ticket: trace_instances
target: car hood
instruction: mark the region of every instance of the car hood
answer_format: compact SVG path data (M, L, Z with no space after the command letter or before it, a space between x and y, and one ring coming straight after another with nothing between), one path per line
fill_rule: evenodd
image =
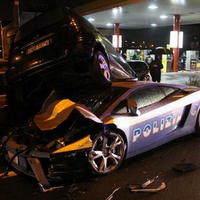
M43 131L51 130L56 128L57 127L66 120L67 120L71 113L74 111L78 112L83 117L87 119L91 120L97 123L103 123L100 119L95 116L86 106L74 102L69 99L63 99L61 100L57 100L50 104L46 109L42 111L33 118L34 122L39 129Z

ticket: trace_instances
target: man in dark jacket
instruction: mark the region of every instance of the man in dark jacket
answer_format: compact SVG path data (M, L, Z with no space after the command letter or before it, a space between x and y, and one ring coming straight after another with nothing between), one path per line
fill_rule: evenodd
M150 70L150 73L152 77L152 81L155 82L160 82L161 78L161 70L163 67L162 62L161 64L160 58L159 56L155 56L155 60L152 61L149 66Z

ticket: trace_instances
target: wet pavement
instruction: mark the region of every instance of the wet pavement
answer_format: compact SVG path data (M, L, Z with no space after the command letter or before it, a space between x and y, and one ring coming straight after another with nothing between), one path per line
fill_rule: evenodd
M162 83L166 83L179 84L185 85L190 84L190 83L196 81L194 80L199 80L200 82L200 71L180 71L178 72L172 72L162 73L161 80Z

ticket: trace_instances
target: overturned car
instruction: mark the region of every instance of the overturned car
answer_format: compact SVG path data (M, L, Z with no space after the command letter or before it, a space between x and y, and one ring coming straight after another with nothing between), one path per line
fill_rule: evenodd
M6 74L7 91L10 104L21 105L40 104L37 102L43 102L52 89L59 90L65 90L69 88L76 87L89 82L95 83L99 87L107 87L111 85L112 80L125 78L130 79L136 79L135 73L128 64L112 45L108 39L98 30L85 19L77 14L69 8L61 8L42 14L34 18L23 25L17 31L10 48L9 65Z
M200 93L199 88L179 85L156 83L137 81L139 82L114 82L109 88L98 88L90 86L76 89L66 93L59 93L54 91L45 102L40 112L31 120L26 125L11 129L7 135L2 138L2 147L4 151L6 160L16 169L30 176L36 177L39 183L46 188L50 187L49 180L58 180L62 178L64 173L77 171L90 168L96 174L107 174L112 172L120 166L124 159L129 158L185 135L192 133L200 134Z

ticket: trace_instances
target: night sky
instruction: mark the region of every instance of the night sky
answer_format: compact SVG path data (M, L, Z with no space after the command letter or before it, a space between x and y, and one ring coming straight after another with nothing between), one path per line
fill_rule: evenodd
M12 21L10 20L12 20L13 6L13 0L0 0L0 20Z
M65 0L19 0L20 4L20 9L24 11L33 11L36 7L40 9L42 10L40 11L45 11L44 9L48 7L50 9L54 8L57 6L66 6L72 8L78 7L78 6L95 1L96 0L77 0L73 1ZM14 0L0 0L0 20L11 21L12 21L13 13L13 8Z
M137 44L141 44L144 40L147 44L147 45L154 44L156 47L158 44L163 45L167 43L168 43L169 38L169 33L172 29L172 27L164 27L160 28L152 29L147 30L149 29L143 30L145 29L137 30L120 30L123 35L125 40L130 42L131 45L131 41L136 39L133 38L137 38L136 41ZM20 8L21 10L30 11L34 11L35 8L39 9L42 11L46 11L43 9L51 9L56 7L57 6L67 6L71 8L74 8L81 5L95 1L96 0L77 0L73 1L65 0L19 0L20 4ZM199 25L185 26L181 26L182 31L184 31L184 48L189 49L193 47L199 49L200 47L200 25L198 24ZM0 20L1 20L6 24L13 19L13 8L14 0L0 0ZM112 29L109 34L106 35L109 39L113 32ZM130 44L126 47L131 48Z

